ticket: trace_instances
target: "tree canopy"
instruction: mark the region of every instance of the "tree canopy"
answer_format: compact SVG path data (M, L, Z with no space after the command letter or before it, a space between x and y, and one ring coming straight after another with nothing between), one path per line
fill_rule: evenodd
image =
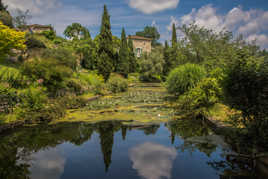
M148 26L146 26L143 31L136 32L136 35L139 36L145 37L153 39L152 41L152 45L154 46L159 44L157 42L160 38L160 33L158 31L156 27Z
M81 39L90 38L90 34L88 29L80 24L81 23L72 23L71 25L67 26L67 27L64 32L64 35L69 38L72 39Z

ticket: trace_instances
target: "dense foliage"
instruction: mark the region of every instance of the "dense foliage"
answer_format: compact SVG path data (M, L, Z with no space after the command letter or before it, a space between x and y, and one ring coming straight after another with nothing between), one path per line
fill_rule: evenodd
M97 67L99 74L101 74L104 78L106 82L109 78L111 72L113 72L114 68L114 64L115 64L114 60L113 49L113 40L112 36L110 20L110 16L108 13L108 11L106 5L104 7L104 12L103 12L101 28L99 38L98 57L97 63Z
M145 54L139 59L140 75L140 80L146 82L160 82L163 69L163 56L162 52L158 49L156 49L150 54Z
M128 83L126 79L125 79L119 75L113 75L108 81L108 89L112 92L114 93L123 92L127 91L128 87Z
M147 38L151 38L152 40L152 45L155 46L160 44L156 41L159 40L160 36L160 35L156 27L152 26L146 26L143 31L136 32L136 35L139 36L145 37Z
M173 70L171 72L168 77L166 82L167 86L167 89L169 93L177 95L181 95L193 88L196 87L197 83L203 79L206 75L206 73L205 69L201 66L194 64L187 64L180 66Z
M268 65L267 60L265 61L263 57L259 57L249 56L248 50L242 49L239 52L239 58L233 62L228 66L227 73L225 80L224 89L225 89L226 101L233 107L237 109L242 111L242 115L241 122L254 133L254 136L259 136L268 126L268 110Z
M3 56L12 54L11 50L13 49L24 50L26 46L25 45L25 33L23 32L19 32L13 29L12 29L0 22L0 56Z
M117 72L125 77L127 77L130 70L128 69L130 69L129 54L127 41L125 31L123 27L121 37L121 42L119 51L119 55L118 62L116 68L116 72Z

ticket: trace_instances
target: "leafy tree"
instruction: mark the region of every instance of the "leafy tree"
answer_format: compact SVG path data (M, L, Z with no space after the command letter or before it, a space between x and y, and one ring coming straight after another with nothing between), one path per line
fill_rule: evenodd
M127 77L129 72L129 54L127 41L125 31L123 27L121 35L121 42L119 52L119 56L118 63L116 69L117 72L125 77Z
M233 59L236 52L238 46L245 46L241 42L241 40L236 44L232 42L232 33L224 31L216 33L212 30L207 29L198 27L197 25L192 24L188 26L184 25L178 28L182 31L183 35L184 33L184 38L181 42L182 45L178 47L178 52L187 58L186 62L195 63L202 63L206 66L208 70L212 70L215 67L224 67L226 63Z
M7 6L4 5L2 1L3 0L0 0L0 11L6 11L7 7Z
M16 13L17 15L13 18L14 26L18 28L25 29L28 23L29 19L33 18L32 17L30 14L30 12L31 11L27 10L25 12L19 9L18 8Z
M262 57L258 57L249 55L249 51L246 49L240 49L238 54L238 58L233 60L233 62L229 64L227 70L227 74L224 85L226 100L232 107L242 111L242 118L237 122L241 122L249 131L250 137L260 137L265 135L268 139L268 133L264 131L266 131L268 124L268 110L268 95L267 91L268 87L268 61Z
M11 50L14 49L23 50L26 48L25 41L25 33L23 32L19 32L13 29L12 29L0 22L0 56L3 56L12 54Z
M0 11L0 21L5 25L11 28L13 28L14 27L12 19L12 16L6 11Z
M13 28L12 16L10 14L7 10L7 6L5 6L2 2L2 0L0 0L0 20L3 24L12 28Z
M77 23L72 23L71 25L67 26L67 27L64 32L64 35L69 38L72 39L83 39L90 38L90 34L87 28L82 26L81 24Z
M79 47L78 52L80 52L82 54L81 63L82 67L91 70L95 70L96 68L97 62L96 60L97 56L96 45L92 40L88 40L86 41L82 41L82 42Z
M158 45L157 40L161 39L160 38L160 35L156 27L146 26L143 31L136 32L136 35L139 36L145 37L153 39L152 41L152 45L154 46Z
M133 43L132 39L130 39L128 40L129 56L129 66L130 64L129 72L133 72L132 73L137 71L138 67L137 60L135 56Z
M139 63L140 69L140 81L153 82L161 81L161 77L163 68L163 55L161 50L160 49L156 49L150 54L144 54L141 59L140 57Z
M113 38L111 30L110 17L108 13L106 5L104 5L104 10L102 18L101 31L100 30L99 41L98 54L99 56L97 62L97 67L99 74L103 75L103 76L106 82L108 80L111 72L113 72L114 68L115 58L114 59L113 44Z

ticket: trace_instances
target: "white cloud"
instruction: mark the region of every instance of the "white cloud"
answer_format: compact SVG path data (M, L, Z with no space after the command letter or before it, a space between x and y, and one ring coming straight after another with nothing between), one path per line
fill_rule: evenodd
M145 178L146 179L160 179L164 177L167 178L171 178L171 172L173 160L176 158L177 154L176 149L172 147L166 147L162 145L148 142L145 143L137 146L131 149L130 150L130 158L133 162L133 166L132 167L138 171L139 175Z
M65 5L59 2L61 1L59 0L4 0L4 3L8 5L8 9L15 14L16 8L24 11L29 10L32 17L29 23L36 24L34 23L46 25L51 24L56 30L58 34L62 34L65 28L72 23L76 22L80 23L84 26L89 27L99 25L100 21L101 12L101 8L97 10L86 10L79 7L69 5Z
M194 23L200 27L204 27L219 32L225 29L225 30L232 31L235 36L241 34L244 36L247 41L250 41L256 39L256 43L262 47L267 49L268 45L267 38L268 38L267 34L268 26L268 11L259 10L253 9L245 11L239 6L232 9L226 14L218 14L217 9L210 4L204 6L199 9L193 9L190 13L183 16L178 19L171 17L171 23L167 27L168 30L171 31L171 24L174 22L180 22L180 25Z
M264 34L253 34L249 36L246 38L246 41L250 42L255 41L256 43L257 44L264 48L268 49L268 35Z
M146 14L151 14L162 11L168 9L174 9L178 6L179 2L179 0L130 0L129 2L129 6L132 8L136 9Z
M38 15L45 13L49 10L59 8L61 4L59 1L59 0L22 0L3 0L3 3L8 5L8 8L12 11L16 10L14 9L19 9L23 11L30 10L30 12L34 15Z

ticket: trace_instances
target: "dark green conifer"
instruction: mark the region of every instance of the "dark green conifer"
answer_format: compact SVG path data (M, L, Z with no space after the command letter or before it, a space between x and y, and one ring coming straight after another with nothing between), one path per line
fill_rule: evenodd
M176 46L177 42L177 36L175 24L173 22L172 29L172 48L174 48Z
M111 29L110 18L106 5L104 5L104 10L102 18L102 22L101 27L99 45L98 54L97 67L99 74L101 74L104 78L106 82L108 80L110 75L114 68L113 61L114 61L113 48L112 34Z
M119 57L117 67L117 72L125 77L127 77L129 72L129 54L127 41L125 31L123 27L121 35L121 42L119 52Z
M168 75L172 67L172 65L170 57L170 49L167 41L165 41L165 45L163 53L164 58L163 71L163 79L165 79Z
M136 72L138 67L137 60L135 56L133 43L132 39L129 39L128 41L129 57L129 61L130 67L129 71L133 73L134 72Z

